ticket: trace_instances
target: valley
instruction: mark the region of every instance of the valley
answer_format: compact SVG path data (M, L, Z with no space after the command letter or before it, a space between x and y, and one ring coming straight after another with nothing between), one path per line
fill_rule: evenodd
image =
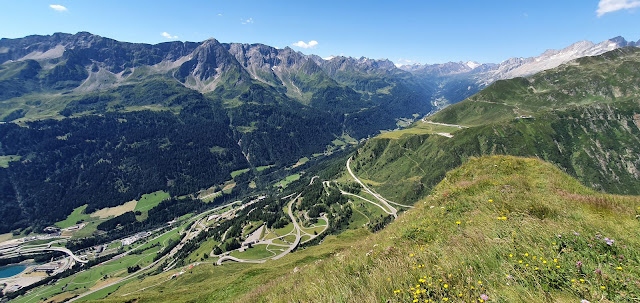
M1 302L391 302L422 301L634 302L640 294L638 251L640 239L632 232L640 227L640 48L619 36L599 43L580 42L530 58L512 58L495 65L472 62L398 66L389 60L335 56L326 58L262 44L224 43L212 38L200 42L128 43L81 31L0 40L0 226L0 264L8 277L0 278Z

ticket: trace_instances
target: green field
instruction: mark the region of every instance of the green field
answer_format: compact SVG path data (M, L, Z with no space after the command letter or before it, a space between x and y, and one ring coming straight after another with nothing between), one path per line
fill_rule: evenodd
M219 244L220 243L212 239L210 239L200 244L200 246L187 257L187 263L191 263L200 261L205 260L208 258L204 258L204 254L205 255L209 256L215 246Z
M73 210L73 211L65 220L55 223L56 226L60 228L67 228L77 224L77 222L81 221L82 220L87 221L91 220L91 217L87 214L84 213L84 211L87 207L89 205L83 205Z
M275 184L274 183L274 187L280 187L285 188L287 187L289 183L296 181L300 179L300 175L298 174L294 174L288 176L284 179Z
M286 236L282 239L285 241L289 243L293 243L295 241L296 237L294 234L290 234Z
M332 142L333 145L340 146L344 146L346 143L343 141L338 139L334 139Z
M19 161L21 158L21 156L17 155L8 155L4 156L0 156L0 167L4 168L8 168L9 167L9 163L15 161Z
M110 286L95 292L84 297L78 300L78 302L93 301L101 299L106 297L117 290L117 289L122 286L132 281L125 281L114 285Z
M140 247L140 249L145 250L152 246L157 244L159 243L161 247L163 247L167 245L170 239L179 239L178 233L181 229L182 228L178 228L170 231L155 239L146 243ZM155 235L152 237L156 237Z
M281 228L273 230L274 233L280 236L282 236L292 232L294 228L293 223L290 223L285 226Z
M309 158L308 157L304 157L300 159L299 159L297 163L297 165L302 165L308 162L309 160Z
M407 128L395 131L385 132L377 136L377 138L398 139L404 136L419 135L425 134L448 133L454 133L460 129L456 127L437 125L421 122L423 121L418 121L411 126Z
M317 218L316 223L313 225L320 226L325 226L327 225L327 221L323 218ZM312 221L313 223L313 220Z
M251 168L247 168L245 169L237 170L230 173L231 177L234 178L249 171L250 169Z
M97 231L97 226L101 223L105 221L106 220L95 220L94 218L94 221L85 222L88 223L81 229L74 232L72 238L76 239L90 236L95 232Z
M268 165L264 166L260 166L255 169L259 172L260 172L270 168L275 167L275 165Z
M163 191L157 191L152 193L142 195L141 199L137 203L134 211L139 211L144 212L149 210L158 205L162 201L170 198L169 194Z
M367 215L363 213L359 209L354 206L353 212L352 215L349 220L349 228L352 229L356 229L361 228L366 224L371 222Z
M233 251L230 255L237 258L251 260L257 260L266 258L274 256L274 254L266 249L268 245L260 244L261 245L256 245L250 248L243 252Z
M290 245L290 243L287 243L279 239L275 239L271 241L275 244L287 245Z

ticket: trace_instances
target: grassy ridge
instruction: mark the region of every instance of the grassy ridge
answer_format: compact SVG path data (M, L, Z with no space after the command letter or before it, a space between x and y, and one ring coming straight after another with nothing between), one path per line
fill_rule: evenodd
M446 179L437 186L433 194L379 233L357 241L352 247L317 264L272 282L238 300L274 302L405 302L415 299L440 301L445 298L449 300L478 301L484 294L493 302L577 302L583 299L591 300L631 301L640 295L639 236L628 231L638 229L640 225L636 217L640 210L640 198L606 195L589 189L548 163L533 159L495 156L472 159L461 167L447 174Z

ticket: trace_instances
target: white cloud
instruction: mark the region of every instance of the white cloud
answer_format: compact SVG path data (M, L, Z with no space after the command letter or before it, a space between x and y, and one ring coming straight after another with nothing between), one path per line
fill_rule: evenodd
M223 16L223 14L222 13L218 13L217 16Z
M600 0L597 11L596 12L598 17L600 17L607 13L614 12L619 10L637 8L635 7L640 7L640 0Z
M180 37L176 36L173 36L170 34L166 32L161 33L162 36L168 39L177 39Z
M406 65L412 65L418 63L418 62L408 59L400 58L396 60L395 59L394 64L398 67Z
M320 43L316 42L318 41L312 40L307 43L306 43L303 41L299 41L292 44L292 46L308 49L310 48L314 48Z
M250 24L254 23L254 22L253 18L247 18L249 19L244 20L246 19L241 19L241 23L244 24Z
M53 4L49 5L49 7L54 10L60 12L64 12L69 10L64 6L57 4Z

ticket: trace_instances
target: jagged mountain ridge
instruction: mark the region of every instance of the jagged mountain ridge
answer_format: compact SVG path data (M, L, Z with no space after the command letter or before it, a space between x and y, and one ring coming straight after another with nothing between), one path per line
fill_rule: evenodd
M205 93L212 92L218 87L235 88L254 81L266 84L304 104L310 104L313 95L321 91L326 95L342 95L342 99L352 98L350 89L365 94L365 100L371 99L370 94L385 94L390 89L400 86L404 89L412 92L414 96L439 107L461 101L497 80L526 76L555 67L576 58L597 55L616 48L640 45L640 41L630 43L620 36L597 44L587 41L577 42L562 50L548 50L539 56L527 58L511 58L498 64L488 63L482 64L472 61L425 65L408 65L397 67L391 61L337 56L324 59L315 55L305 55L288 47L281 49L261 44L221 43L214 39L209 39L202 42L168 42L153 45L149 44L121 42L85 32L74 34L57 33L50 36L30 36L18 39L0 39L0 64L4 65L21 62L30 62L36 71L45 70L62 80L61 84L51 80L25 84L26 88L0 98L5 99L18 96L36 89L72 89L77 92L88 92L117 87L150 75L172 77L187 87ZM341 86L342 92L336 92Z
M277 87L282 86L292 96L301 96L304 88L297 86L296 73L301 72L308 75L325 72L319 67L328 68L323 59L313 55L307 56L288 47L280 49L262 44L221 43L214 39L209 39L202 42L169 42L152 45L151 44L122 42L84 32L73 34L56 33L50 36L29 36L24 38L0 40L0 64L4 64L34 60L40 62L43 69L51 69L70 59L88 69L84 83L100 78L104 83L95 89L120 86L124 81L136 75L136 70L144 69L147 74L170 74L186 86L202 92L209 92L215 90L222 74L232 70L240 74L239 78L233 80L234 84L248 80L246 76L258 81ZM368 69L365 73L370 73L371 69L382 67L400 72L390 61L365 59L374 64L374 66L354 65L359 68ZM96 74L109 73L108 81L104 77L92 77ZM347 60L343 57L337 57L333 60ZM324 74L320 78L326 78L330 75ZM327 69L328 74L335 73ZM330 82L334 79L322 79Z
M403 65L399 66L400 69L412 72L430 74L440 76L467 73L481 74L488 73L487 80L492 82L498 80L531 75L541 71L556 67L567 62L581 57L598 55L621 47L640 46L640 39L636 42L626 40L622 37L618 36L596 44L590 41L580 41L560 50L550 49L538 56L525 58L519 57L512 57L498 64L492 63L487 63L481 64L471 61L450 62L438 64L423 64Z

